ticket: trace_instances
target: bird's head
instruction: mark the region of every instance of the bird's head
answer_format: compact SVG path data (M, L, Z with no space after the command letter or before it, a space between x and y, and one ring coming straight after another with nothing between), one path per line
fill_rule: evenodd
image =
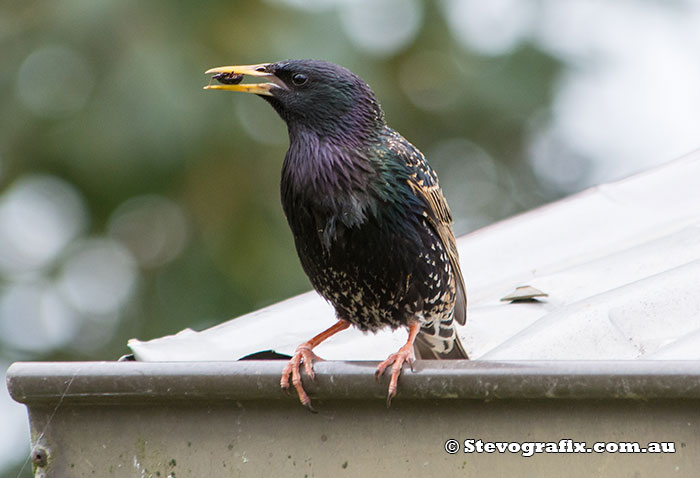
M281 62L252 65L218 67L207 70L221 84L210 84L204 89L229 90L256 94L267 100L286 122L292 135L301 131L314 133L320 137L348 137L359 138L371 134L384 125L383 113L371 88L359 77L344 67L329 62L316 60L286 60ZM266 82L258 83L242 83L245 77L262 78Z

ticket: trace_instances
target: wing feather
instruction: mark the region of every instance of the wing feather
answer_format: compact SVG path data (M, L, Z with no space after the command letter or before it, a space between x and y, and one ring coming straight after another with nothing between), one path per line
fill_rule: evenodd
M452 228L453 218L450 210L439 184L437 176L425 159L422 153L397 133L389 144L390 149L401 156L405 163L412 171L407 180L410 187L414 194L424 206L425 215L447 251L449 260L455 279L455 318L460 325L464 325L466 321L466 293L456 242Z
M446 250L455 278L456 299L455 304L455 318L460 325L464 325L466 321L466 296L463 276L462 274L456 242L452 228L453 219L447 203L441 189L437 183L427 186L417 184L409 179L409 184L416 195L425 201L427 217L441 241Z

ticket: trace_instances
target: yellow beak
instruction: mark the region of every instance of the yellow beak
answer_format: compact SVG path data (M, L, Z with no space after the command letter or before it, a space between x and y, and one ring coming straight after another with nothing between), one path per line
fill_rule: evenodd
M271 73L267 70L270 64L265 63L263 64L231 66L225 66L213 68L206 71L205 74L214 74L212 78L222 82L223 84L209 84L203 88L207 89L236 91L268 96L272 96L271 90L274 88L287 88L284 84ZM226 84L225 81L243 81L235 77L241 75L270 78L272 82L249 84Z

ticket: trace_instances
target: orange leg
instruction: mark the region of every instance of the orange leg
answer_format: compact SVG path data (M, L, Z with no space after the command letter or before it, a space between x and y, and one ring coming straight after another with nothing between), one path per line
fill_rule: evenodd
M420 330L420 324L416 322L409 325L409 335L406 344L400 348L397 352L392 354L385 360L379 364L375 374L377 381L388 366L392 364L392 370L391 377L388 389L387 403L387 407L390 406L392 398L396 395L398 378L401 372L402 367L405 362L408 362L412 369L413 362L415 361L414 348L414 342L416 337Z
M317 335L308 341L301 344L297 347L294 354L285 367L282 373L280 384L283 389L288 393L290 374L292 379L292 383L298 394L301 403L308 409L313 412L314 410L311 406L310 399L304 390L301 379L300 366L301 362L303 362L306 373L312 380L316 377L313 368L313 359L321 359L313 353L312 349L328 338L337 333L348 328L351 324L347 320L339 319L338 322L331 327Z

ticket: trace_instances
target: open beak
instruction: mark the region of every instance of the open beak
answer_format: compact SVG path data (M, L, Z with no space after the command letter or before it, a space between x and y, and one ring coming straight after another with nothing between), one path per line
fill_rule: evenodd
M269 71L271 63L252 65L228 66L217 67L207 70L204 74L213 74L212 79L216 79L220 84L210 84L204 87L204 89L209 89L235 91L250 93L267 96L272 96L272 90L278 88L288 89L285 84ZM243 80L244 76L261 77L268 79L270 82L262 83L240 84Z

